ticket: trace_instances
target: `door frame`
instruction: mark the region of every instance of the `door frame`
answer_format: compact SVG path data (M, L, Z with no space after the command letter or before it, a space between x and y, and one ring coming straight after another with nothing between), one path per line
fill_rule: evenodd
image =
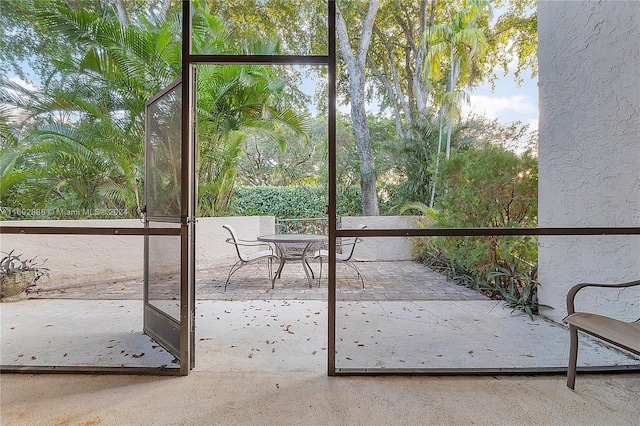
M190 106L195 105L194 75L193 70L195 65L201 64L218 65L249 65L253 64L270 65L322 65L327 67L328 91L328 126L329 166L328 247L329 251L328 270L328 315L329 321L328 344L328 375L335 375L335 317L336 283L335 266L337 217L336 212L336 100L336 33L335 28L336 0L327 0L327 24L328 34L326 55L198 55L192 54L192 25L193 9L191 0L183 0L182 27L182 74L183 78L182 135L183 164L190 162L186 155L192 156L195 150L195 110ZM195 273L195 258L187 256L189 243L188 232L192 231L195 220L195 175L192 170L183 169L183 181L190 184L183 186L181 220L183 256L182 265L188 265L188 268L182 268L181 307L181 322L188 321L193 328L195 320L195 284L188 285L190 274ZM181 359L193 358L195 350L195 338L188 339L190 335L184 328L181 333ZM181 370L182 374L188 374L188 370Z

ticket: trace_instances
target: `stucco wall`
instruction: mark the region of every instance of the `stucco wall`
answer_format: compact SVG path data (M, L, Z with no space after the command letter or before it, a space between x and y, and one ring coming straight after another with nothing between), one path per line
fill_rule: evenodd
M6 252L13 249L30 257L37 255L39 259L47 259L46 265L51 271L50 278L40 283L50 287L62 287L71 285L132 279L141 280L143 276L143 257L144 237L138 236L29 235L3 234L0 240L0 251ZM259 235L275 234L275 218L270 216L199 218L196 227L196 267L200 270L218 266L222 263L231 265L236 257L234 246L224 242L230 235L221 225L226 224L232 225L240 239L254 239ZM406 238L367 238L355 249L354 258L358 260L381 260L390 261L411 259L411 240ZM3 221L2 226L132 227L141 228L143 224L137 220L79 220L75 221ZM168 268L175 271L175 262L179 261L178 236L155 237L150 252L156 269ZM369 229L382 228L416 227L415 217L342 217L343 228L354 227L363 222Z
M355 248L353 256L356 260L367 261L378 260L393 261L412 260L412 242L410 238L402 237L388 237L380 238L366 237ZM361 217L342 217L341 221L343 229L354 228L360 224L366 225L368 229L390 229L417 228L417 217L413 216L365 216Z
M143 256L144 238L140 236L111 236L55 235L23 235L3 234L0 241L0 251L5 252L15 249L17 253L22 253L29 257L37 255L39 259L47 259L46 265L51 271L49 279L43 279L43 284L49 287L62 287L71 285L131 279L141 280L143 276ZM235 257L233 245L223 243L229 235L222 225L227 223L236 229L239 238L254 238L258 235L274 233L274 220L272 216L262 217L249 217L199 218L196 227L196 264L198 269L204 269L219 265L221 260ZM4 221L1 225L32 226L107 227L144 227L139 220L79 220L77 221ZM154 237L159 244L153 244L150 251L155 266L162 268L179 259L177 251L164 246L166 241L170 247L172 240L178 243L177 237Z
M565 227L640 226L640 1L538 1L539 62L539 227ZM580 282L620 282L640 279L640 236L589 236L585 237L541 237L539 255L540 301L555 307L546 314L558 320L566 315L565 297L570 286ZM603 312L625 319L637 319L640 299L639 292L613 293L604 298L593 292L584 296L579 302L582 309Z

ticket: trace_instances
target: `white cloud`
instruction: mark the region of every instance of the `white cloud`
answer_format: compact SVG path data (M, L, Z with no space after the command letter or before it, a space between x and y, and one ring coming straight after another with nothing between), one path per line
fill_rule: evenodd
M469 115L471 113L478 115L483 115L491 119L497 118L502 122L506 123L520 120L525 123L531 123L535 121L537 128L538 109L537 102L525 95L501 96L470 95L470 104L463 106L462 110L463 116Z
M37 86L20 78L21 77L13 76L15 77L10 77L8 80L19 85L28 89L29 90L36 90Z

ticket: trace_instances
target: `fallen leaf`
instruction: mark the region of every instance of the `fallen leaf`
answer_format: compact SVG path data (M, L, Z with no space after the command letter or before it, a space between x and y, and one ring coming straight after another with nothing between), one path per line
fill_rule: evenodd
M132 357L135 358L139 358L145 355L145 353L143 352L138 355L136 354L132 354Z

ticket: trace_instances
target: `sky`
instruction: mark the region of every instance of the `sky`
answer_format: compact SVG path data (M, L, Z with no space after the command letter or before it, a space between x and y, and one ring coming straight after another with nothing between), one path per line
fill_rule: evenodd
M508 124L517 120L530 125L530 130L538 130L538 96L537 77L532 79L528 70L523 73L524 81L520 86L516 83L512 72L498 80L493 92L489 83L483 84L470 93L470 104L461 109L464 116L471 112L480 115L484 115L492 119L497 117L501 123Z
M522 76L524 80L519 86L511 72L504 77L502 71L498 71L498 79L493 90L490 83L485 83L469 92L469 104L462 105L461 114L464 118L471 114L487 116L490 120L497 118L503 125L518 121L529 125L529 130L538 130L538 95L537 78L530 78L530 71L523 72ZM338 110L345 113L350 113L350 105L339 105ZM378 110L375 102L367 106L368 111Z
M469 105L462 105L462 114L464 118L470 114L483 115L491 119L497 118L502 124L509 124L515 121L519 121L530 126L530 130L538 130L538 97L537 78L530 78L530 71L525 70L522 75L525 79L521 85L516 84L512 70L504 77L502 72L498 71L499 77L493 91L490 83L483 84L471 91ZM313 82L305 80L300 90L312 95L314 90ZM34 90L34 85L25 82L13 75L10 79ZM342 112L349 113L349 105L341 105L337 108ZM367 110L375 110L377 105L370 105Z

